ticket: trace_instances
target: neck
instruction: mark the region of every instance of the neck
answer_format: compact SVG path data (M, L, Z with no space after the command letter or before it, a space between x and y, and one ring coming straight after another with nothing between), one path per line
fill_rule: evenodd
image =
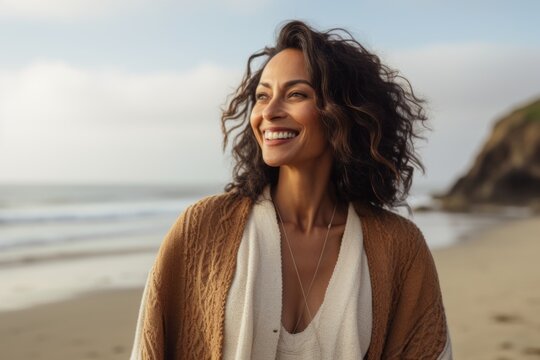
M330 180L331 169L332 163L331 159L322 159L309 166L304 166L301 168L289 166L284 166L280 167L278 183L273 190L272 197L275 204L279 211L284 222L292 223L308 235L317 226L321 226L325 227L329 225L333 210L337 203Z

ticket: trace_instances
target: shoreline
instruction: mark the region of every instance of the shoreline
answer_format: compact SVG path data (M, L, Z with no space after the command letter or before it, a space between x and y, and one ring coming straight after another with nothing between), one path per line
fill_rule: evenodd
M30 263L23 266L10 266L2 268L0 272L0 314L7 311L31 309L35 306L50 304L76 297L81 294L110 290L143 287L155 257L155 252L148 252L125 252L112 256L92 256L80 258L71 258L58 261Z
M463 240L452 246L432 251L439 275L455 359L489 359L540 358L540 263L538 259L540 252L540 215L528 218L504 221L496 225L471 233ZM0 311L0 345L3 357L16 359L125 359L129 355L135 333L135 328L143 287L136 286L129 288L87 291L66 299L23 309Z

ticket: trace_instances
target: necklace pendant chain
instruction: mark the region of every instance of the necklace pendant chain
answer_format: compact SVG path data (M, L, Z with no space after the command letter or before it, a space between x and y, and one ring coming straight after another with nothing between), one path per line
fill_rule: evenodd
M337 203L335 204L331 218L331 219L327 227L327 230L322 249L319 257L318 262L306 294L304 290L299 272L292 249L285 228L281 215L277 207L274 202L274 208L275 208L282 227L284 236L289 250L301 292L303 297L304 303L304 307L297 320L296 324L292 331L295 332L302 318L303 314L303 309L305 308L307 312L310 319L310 325L313 321L313 317L310 310L308 305L307 298L311 291L312 287L320 266L333 221L337 207ZM319 347L322 350L318 333L314 323L313 328L316 336Z

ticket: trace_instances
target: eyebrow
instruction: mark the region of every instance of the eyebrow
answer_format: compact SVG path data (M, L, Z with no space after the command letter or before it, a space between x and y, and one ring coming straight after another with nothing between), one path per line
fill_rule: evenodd
M313 88L313 86L309 81L302 79L295 79L297 80L292 80L285 82L284 87L287 88L288 88L297 84L306 84ZM271 88L270 84L266 82L261 82L257 85L259 86L263 86L269 88Z

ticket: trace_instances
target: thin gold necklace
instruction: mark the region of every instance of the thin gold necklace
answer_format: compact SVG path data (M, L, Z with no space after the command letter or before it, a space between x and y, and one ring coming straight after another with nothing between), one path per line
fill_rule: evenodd
M298 282L301 290L305 305L305 309L306 309L310 318L310 325L313 320L313 318L311 313L307 302L307 298L309 295L320 266L330 231L337 207L337 203L335 204L331 218L331 219L327 227L328 228L323 245L316 268L309 286L307 294L304 290L299 273L297 265L295 259L285 228L283 220L277 207L274 202L275 208L279 218L290 254L292 259L294 268L296 273ZM302 317L303 313L303 309L293 329L294 334ZM315 323L313 326L319 347L321 346L318 334L315 328Z

